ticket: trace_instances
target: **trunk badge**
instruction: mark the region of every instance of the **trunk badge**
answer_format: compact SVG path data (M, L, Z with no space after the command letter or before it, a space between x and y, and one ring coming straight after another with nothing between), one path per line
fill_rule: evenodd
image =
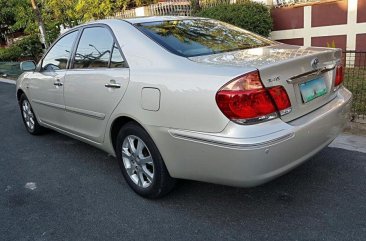
M280 80L280 76L277 76L273 77L267 80L268 83L277 82L281 81Z

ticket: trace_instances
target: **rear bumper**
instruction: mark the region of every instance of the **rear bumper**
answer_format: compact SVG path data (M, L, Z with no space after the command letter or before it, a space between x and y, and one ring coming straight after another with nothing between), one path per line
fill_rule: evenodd
M352 94L343 87L338 90L337 97L327 104L316 110L292 122L285 123L279 119L257 125L245 126L230 123L223 132L212 134L160 128L150 128L149 130L163 157L170 174L174 177L244 187L259 185L285 173L307 160L325 147L342 131L347 120L351 104Z

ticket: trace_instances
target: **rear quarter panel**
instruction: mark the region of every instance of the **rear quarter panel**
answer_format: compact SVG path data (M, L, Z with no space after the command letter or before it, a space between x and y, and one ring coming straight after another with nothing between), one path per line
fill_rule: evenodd
M230 81L233 75L232 71L218 73L212 74L212 69L205 68L196 64L189 64L183 67L184 63L177 64L178 68L160 68L158 67L147 70L146 68L140 69L136 68L131 70L130 81L128 88L124 97L114 112L114 117L126 114L137 120L144 125L149 125L167 127L172 128L208 132L219 132L223 130L229 121L222 113L217 106L215 98L217 92L226 82ZM160 105L158 111L150 111L142 109L141 96L142 89L147 87L160 89ZM241 73L237 69L236 74Z

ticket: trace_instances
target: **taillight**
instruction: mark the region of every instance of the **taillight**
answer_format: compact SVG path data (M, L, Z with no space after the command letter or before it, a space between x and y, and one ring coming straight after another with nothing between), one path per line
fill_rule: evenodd
M282 86L276 86L274 87L268 88L268 90L270 94L274 101L277 108L280 112L281 116L282 115L289 113L291 110L291 103L286 91L284 87Z
M275 118L278 116L278 112L287 109L291 106L289 99L285 90L282 86L278 86L267 89L262 85L258 71L254 71L239 77L230 82L219 90L216 96L216 101L223 114L233 121L244 124L255 123L259 121L267 120Z
M338 65L336 68L335 86L337 86L341 84L343 82L344 78L344 70L342 65Z

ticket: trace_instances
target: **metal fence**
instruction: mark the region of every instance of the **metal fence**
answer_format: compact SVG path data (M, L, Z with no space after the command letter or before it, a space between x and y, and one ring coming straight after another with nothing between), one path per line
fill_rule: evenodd
M345 76L344 85L353 93L353 97L352 114L353 119L357 121L359 119L366 120L366 52L354 51L344 51L343 55L345 70Z
M22 72L20 69L19 64L21 63L17 62L0 62L0 78L3 77L7 78L11 78L16 79Z
M186 0L170 0L165 2L161 2L143 7L127 10L122 11L115 14L114 17L121 18L129 18L145 16L163 16L167 15L176 16L190 16L191 14L191 8L190 1Z
M191 14L191 5L189 1L185 0L169 0L171 1L156 3L158 4L152 4L148 6L147 7L148 11L147 12L148 16L162 16L166 15L179 16L190 16Z
M119 12L115 13L114 17L118 18L122 18L123 19L136 17L136 13L135 9L129 9L131 10L126 10Z
M140 7L115 13L113 17L122 18L129 18L145 16L164 16L168 15L173 16L192 16L192 8L190 0L167 0L167 1L149 5L144 7ZM199 0L199 8L204 9L211 7L223 4L238 4L243 3L249 0Z

